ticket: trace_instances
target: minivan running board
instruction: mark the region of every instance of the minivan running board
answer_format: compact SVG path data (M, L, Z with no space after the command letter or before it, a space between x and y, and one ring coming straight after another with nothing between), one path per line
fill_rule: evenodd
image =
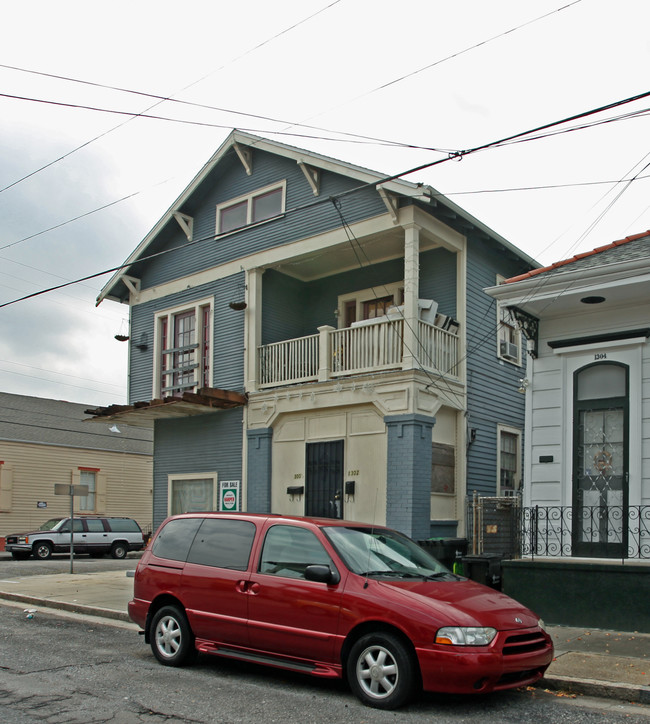
M197 647L200 652L212 654L265 665L272 665L300 672L309 673L313 673L316 668L314 664L302 663L265 655L255 654L227 648L214 646L207 643L200 643Z

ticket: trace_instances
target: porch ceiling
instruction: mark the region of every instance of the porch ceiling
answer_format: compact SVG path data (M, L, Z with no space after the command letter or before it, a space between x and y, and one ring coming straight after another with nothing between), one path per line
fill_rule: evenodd
M197 393L185 393L180 397L168 397L161 399L156 399L146 402L138 402L132 405L115 405L85 410L86 414L94 415L91 422L111 420L138 427L153 427L154 421L161 419L170 419L215 413L222 410L247 405L247 399L245 395L231 391L212 388L203 388Z
M296 256L273 265L272 268L298 280L306 282L351 270L404 256L404 230L401 226L378 234L358 239L351 236L345 239L345 233L341 231L341 242L327 247ZM420 251L426 251L440 245L431 239L420 235Z

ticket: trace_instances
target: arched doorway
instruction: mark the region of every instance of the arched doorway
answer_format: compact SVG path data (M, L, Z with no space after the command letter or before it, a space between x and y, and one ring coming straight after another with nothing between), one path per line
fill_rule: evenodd
M619 363L593 363L574 373L573 460L573 555L588 557L625 557L627 553L628 513L628 463L629 375L627 366Z

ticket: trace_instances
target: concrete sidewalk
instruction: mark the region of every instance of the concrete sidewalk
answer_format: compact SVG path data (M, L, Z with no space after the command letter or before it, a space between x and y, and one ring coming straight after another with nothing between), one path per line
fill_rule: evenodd
M628 633L556 626L547 627L555 646L555 658L539 686L563 692L613 698L631 702L650 704L650 634ZM28 608L43 609L57 609L81 615L90 615L128 623L127 605L133 594L133 571L111 571L106 572L25 576L0 580L0 600L18 602Z

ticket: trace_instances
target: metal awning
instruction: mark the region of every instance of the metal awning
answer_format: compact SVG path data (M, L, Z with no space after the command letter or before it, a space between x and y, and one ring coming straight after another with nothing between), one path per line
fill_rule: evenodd
M247 398L245 394L232 391L213 388L202 388L196 393L186 392L177 397L168 397L147 401L137 402L132 405L113 405L86 410L85 413L94 416L88 422L99 421L104 422L108 420L119 421L132 426L149 428L153 426L155 420L180 418L208 414L247 405Z

